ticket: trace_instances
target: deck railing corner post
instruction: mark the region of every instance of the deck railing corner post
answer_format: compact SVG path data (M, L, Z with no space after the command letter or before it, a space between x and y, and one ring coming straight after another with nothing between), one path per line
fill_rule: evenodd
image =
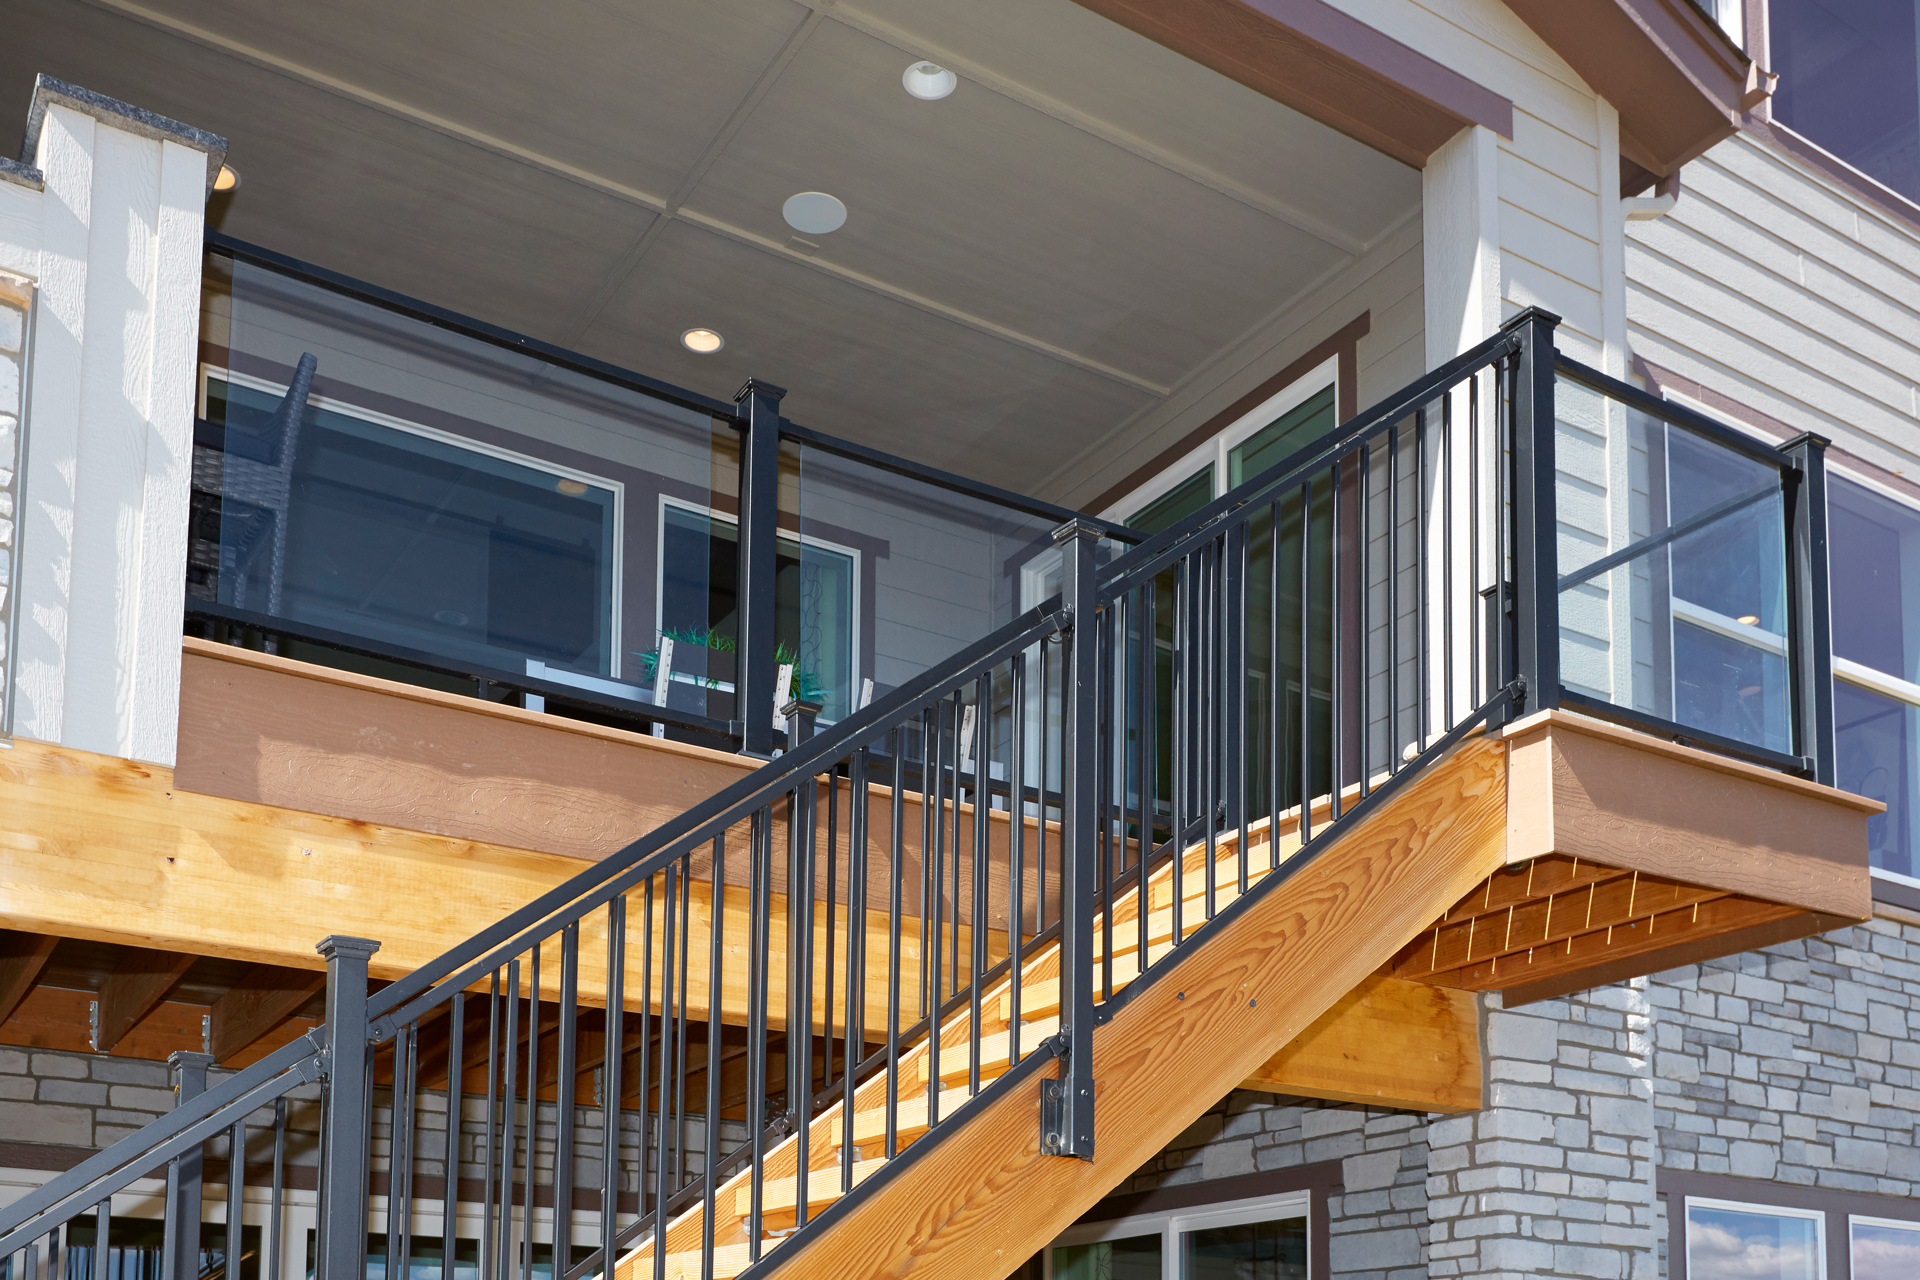
M318 1196L315 1275L318 1280L363 1280L366 1270L369 1149L367 1106L369 1097L368 974L370 958L381 944L365 939L331 934L316 946L327 962L325 1002L327 1066L323 1098L320 1183Z
M1782 451L1795 460L1797 474L1789 481L1787 520L1789 587L1789 626L1796 750L1810 762L1813 780L1826 785L1837 785L1832 628L1828 531L1828 491L1825 456L1829 441L1811 433L1804 433L1782 445Z
M1093 1024L1093 925L1097 854L1098 720L1096 661L1098 594L1096 550L1101 530L1089 522L1074 518L1055 529L1053 537L1063 552L1062 603L1069 619L1063 712L1064 786L1061 841L1060 1034L1064 1050L1057 1079L1043 1083L1042 1147L1047 1153L1090 1160L1094 1157L1094 1089L1091 1054Z
M780 404L786 389L750 378L735 396L745 423L741 438L738 583L739 615L735 718L742 725L742 752L765 759L772 756L777 672L775 631L778 503L781 424Z
M1556 493L1556 358L1555 333L1561 317L1532 306L1508 319L1501 328L1518 339L1511 444L1512 546L1514 585L1514 664L1507 677L1517 682L1525 713L1557 707L1561 688Z
M169 1162L165 1193L164 1251L162 1258L162 1280L194 1280L199 1274L199 1227L202 1209L203 1152L198 1144ZM209 1053L177 1051L169 1055L168 1062L176 1097L175 1108L186 1106L206 1091L207 1072L214 1060Z

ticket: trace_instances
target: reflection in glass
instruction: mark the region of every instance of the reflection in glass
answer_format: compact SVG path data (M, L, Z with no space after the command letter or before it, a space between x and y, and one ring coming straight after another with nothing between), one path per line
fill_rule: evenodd
M1228 488L1236 487L1286 459L1291 454L1333 431L1336 426L1335 387L1329 385L1232 448L1229 454Z
M1052 1273L1055 1280L1162 1280L1162 1239L1156 1234L1070 1246L1055 1246L1052 1251Z
M1906 197L1920 201L1920 78L1916 74L1916 8L1914 0L1768 0L1772 68L1780 75L1772 106L1773 117Z
M1750 1210L1691 1204L1687 1208L1686 1240L1688 1280L1820 1280L1820 1235L1817 1219Z
M1209 464L1201 470L1127 517L1125 522L1129 527L1146 534L1157 533L1171 526L1184 517L1198 510L1214 497L1214 466Z
M1829 475L1830 573L1835 657L1849 659L1904 680L1920 682L1920 512L1843 478Z
M1886 812L1868 818L1869 857L1873 867L1907 876L1920 876L1915 860L1914 831L1916 804L1920 797L1920 708L1836 679L1834 686L1838 785L1844 790L1886 803Z
M1291 1218L1273 1221L1239 1224L1184 1233L1181 1280L1304 1280L1307 1275L1307 1230L1304 1218Z
M1851 1256L1852 1280L1911 1280L1920 1274L1920 1223L1902 1224L1854 1220L1851 1224Z
M1557 439L1562 681L1571 691L1784 754L1794 750L1787 631L1785 512L1778 468L1562 379L1558 386L1559 433ZM1622 443L1626 474L1615 475Z
M610 670L618 493L613 487L535 465L533 460L311 404L296 424L276 415L284 393L210 377L206 417L225 428L225 474L218 515L218 599L225 604L432 652L453 652L514 669L526 658L594 675Z

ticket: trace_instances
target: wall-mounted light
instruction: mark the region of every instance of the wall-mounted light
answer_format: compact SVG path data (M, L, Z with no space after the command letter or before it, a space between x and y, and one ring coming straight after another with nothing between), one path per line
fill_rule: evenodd
M935 101L949 96L957 86L957 77L954 72L927 61L920 61L909 66L903 74L902 83L907 92L918 100Z
M214 181L213 188L214 192L225 192L234 190L240 185L241 179L238 171L229 165L223 164L219 170Z
M697 354L712 354L721 350L725 344L724 338L715 330L703 327L695 327L683 332L680 339L685 348Z
M811 191L794 194L785 201L782 208L783 219L795 230L810 235L831 233L844 225L848 213L846 205L836 197L824 192Z

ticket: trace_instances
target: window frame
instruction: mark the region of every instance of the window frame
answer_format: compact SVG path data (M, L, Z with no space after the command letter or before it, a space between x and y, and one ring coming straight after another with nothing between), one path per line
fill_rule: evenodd
M1834 679L1920 710L1920 685L1836 654L1831 658ZM1769 652L1776 644L1783 652L1786 638L1754 628L1714 624L1726 621L1706 610L1688 604L1687 622ZM1829 457L1827 473L1857 485L1920 516L1920 501ZM1778 442L1747 423L1694 397L1661 386L1662 397L1735 428L1756 439L1772 443ZM1872 866L1871 878L1906 890L1899 905L1920 905L1920 878ZM1681 612L1676 598L1676 617Z
M1912 1232L1920 1239L1920 1218L1905 1220L1851 1212L1846 1213L1844 1249L1847 1271L1847 1280L1852 1280L1854 1257L1853 1240L1853 1228L1859 1224L1894 1228Z
M1349 409L1340 402L1339 381L1340 358L1336 353L1323 360L1160 471L1157 475L1110 504L1102 514L1103 518L1124 524L1125 519L1186 481L1209 463L1214 467L1213 499L1227 492L1231 449L1286 413L1330 387L1334 388L1336 424Z
M1812 1221L1815 1225L1815 1251L1816 1270L1813 1280L1842 1280L1828 1275L1828 1211L1748 1201L1731 1200L1710 1196L1687 1194L1682 1197L1681 1219L1681 1251L1684 1262L1684 1276L1693 1277L1691 1226L1691 1211L1696 1206L1764 1216ZM1669 1261L1673 1254L1670 1223Z
M1116 1218L1073 1226L1049 1241L1042 1251L1042 1280L1053 1280L1053 1249L1156 1234L1162 1241L1162 1280L1180 1280L1180 1242L1182 1235L1190 1231L1293 1218L1302 1219L1307 1233L1307 1270L1313 1280L1315 1233L1312 1188L1301 1189L1229 1201Z
M851 629L847 639L849 650L849 698L857 710L863 689L861 638L866 628L862 582L861 549L788 529L776 529L776 539L788 539L803 547L812 547L847 557L850 562L850 611ZM666 520L669 507L730 526L738 532L739 515L662 492L655 522L653 556L654 586L652 646L659 644L664 605ZM731 693L738 692L731 681L716 681L709 684L694 676L673 673L674 681ZM837 722L823 718L817 722L823 726Z
M543 675L570 683L580 679L620 682L623 651L622 621L625 596L627 497L624 482L387 414L326 395L310 393L306 402L313 407L546 474L605 490L612 493L609 617L605 621L610 664L606 676L588 676L542 665ZM205 420L212 380L217 378L226 384L285 397L289 386L208 361L201 361L196 385L195 418Z

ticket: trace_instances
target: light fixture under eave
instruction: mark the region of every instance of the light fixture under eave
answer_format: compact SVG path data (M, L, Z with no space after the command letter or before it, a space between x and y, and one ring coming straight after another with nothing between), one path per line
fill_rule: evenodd
M1737 621L1741 624L1749 626L1758 626L1760 621L1758 615L1746 615L1738 618Z
M697 354L712 354L721 350L725 344L724 338L716 331L710 328L696 327L683 332L680 339L685 348Z
M846 205L836 197L824 192L808 191L795 194L785 201L782 208L783 218L794 230L809 235L827 234L837 230L845 224L848 214Z
M213 185L214 192L226 192L234 190L240 185L241 179L239 173L232 166L223 164L216 175Z
M936 101L949 96L957 86L957 77L954 72L929 61L920 61L909 66L903 74L902 85L911 96L924 101Z

